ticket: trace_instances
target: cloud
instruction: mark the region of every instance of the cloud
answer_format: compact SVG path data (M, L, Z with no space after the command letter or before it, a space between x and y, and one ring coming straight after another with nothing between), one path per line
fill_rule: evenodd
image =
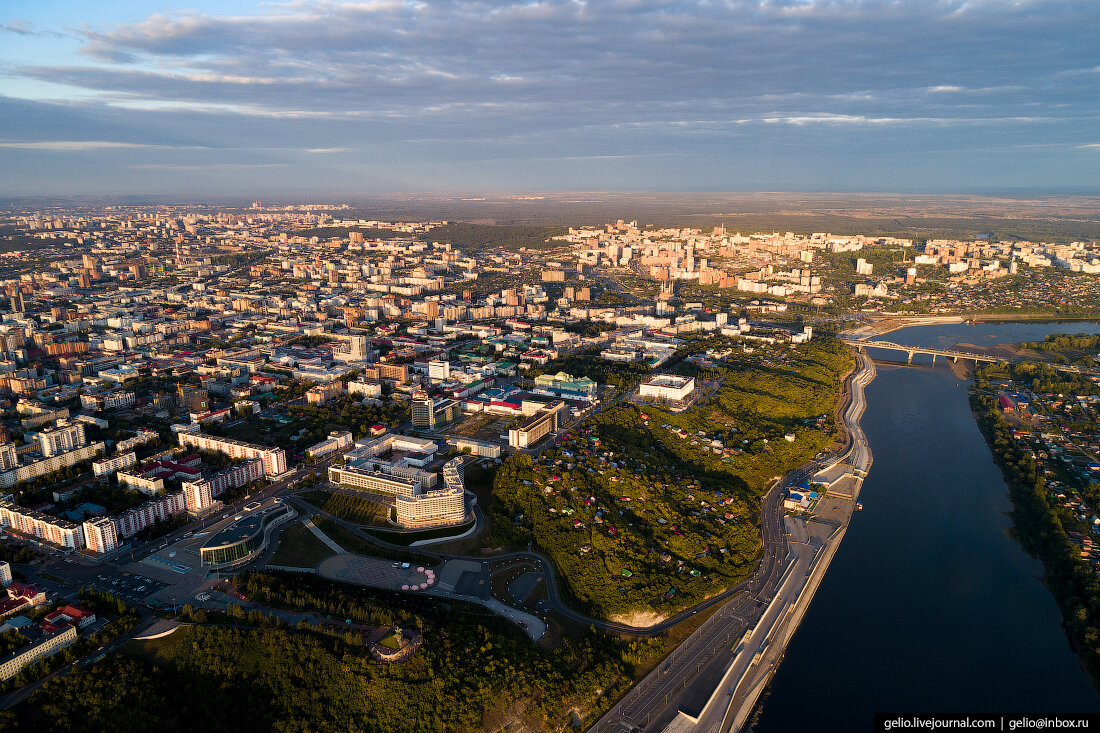
M353 2L290 0L230 13L160 12L126 24L89 17L69 32L80 38L81 54L51 61L42 56L16 59L8 72L24 83L76 90L90 101L58 105L30 122L0 110L0 128L12 139L127 139L148 146L195 146L289 156L328 175L351 159L405 158L410 164L443 169L473 160L650 161L654 167L715 156L718 171L761 149L773 156L834 156L890 150L954 150L988 144L1007 150L1039 134L1068 147L1098 139L1100 108L1088 69L1100 68L1093 30L1100 25L1100 5L1093 0L634 0L601 3L570 0L448 0Z
M91 151L109 149L165 149L171 146L109 141L73 141L23 141L19 142L9 141L0 141L0 148L31 150L40 150L60 152L72 152Z
M19 35L28 36L34 35L31 24L27 21L18 19L14 19L8 24L0 24L0 31L14 33Z

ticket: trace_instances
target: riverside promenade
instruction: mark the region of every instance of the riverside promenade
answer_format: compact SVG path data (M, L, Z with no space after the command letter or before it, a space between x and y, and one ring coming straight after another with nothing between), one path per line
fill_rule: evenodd
M764 610L733 648L733 660L696 715L680 709L673 718L660 728L639 727L640 730L662 730L668 733L729 733L742 730L781 660L788 642L797 629L843 538L855 510L863 480L872 463L872 456L859 421L866 407L865 388L876 376L874 364L866 354L857 354L858 367L851 377L849 400L842 417L850 439L847 451L814 475L814 481L829 484L829 490L810 517L784 517L789 549L783 574Z

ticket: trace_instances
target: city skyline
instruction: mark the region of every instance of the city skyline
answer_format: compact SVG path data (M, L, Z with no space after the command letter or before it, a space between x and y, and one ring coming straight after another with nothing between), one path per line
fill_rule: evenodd
M9 4L0 18L0 163L6 172L4 195L137 194L186 195L597 190L768 190L981 192L1019 189L1039 192L1096 191L1100 145L1096 89L1100 58L1091 39L1100 11L1088 2L869 2L593 3L199 2L182 9L156 4L97 6L94 16L78 3Z

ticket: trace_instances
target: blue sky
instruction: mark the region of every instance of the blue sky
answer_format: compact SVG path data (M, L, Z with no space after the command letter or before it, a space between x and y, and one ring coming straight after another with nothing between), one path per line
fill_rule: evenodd
M634 0L515 2L500 0L203 2L181 5L7 0L0 16L0 194L146 193L216 195L411 192L531 192L565 190L862 191L947 192L1100 190L1100 4L1094 0L740 0Z

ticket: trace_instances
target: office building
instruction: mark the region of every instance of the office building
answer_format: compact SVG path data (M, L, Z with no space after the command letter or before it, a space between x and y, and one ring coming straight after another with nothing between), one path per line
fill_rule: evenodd
M640 385L639 396L655 399L664 399L670 401L680 402L686 399L695 388L695 378L682 377L674 375L657 375L647 380Z
M558 412L564 407L564 403L558 402L544 410L540 410L516 427L509 430L509 445L515 449L527 448L558 429Z

